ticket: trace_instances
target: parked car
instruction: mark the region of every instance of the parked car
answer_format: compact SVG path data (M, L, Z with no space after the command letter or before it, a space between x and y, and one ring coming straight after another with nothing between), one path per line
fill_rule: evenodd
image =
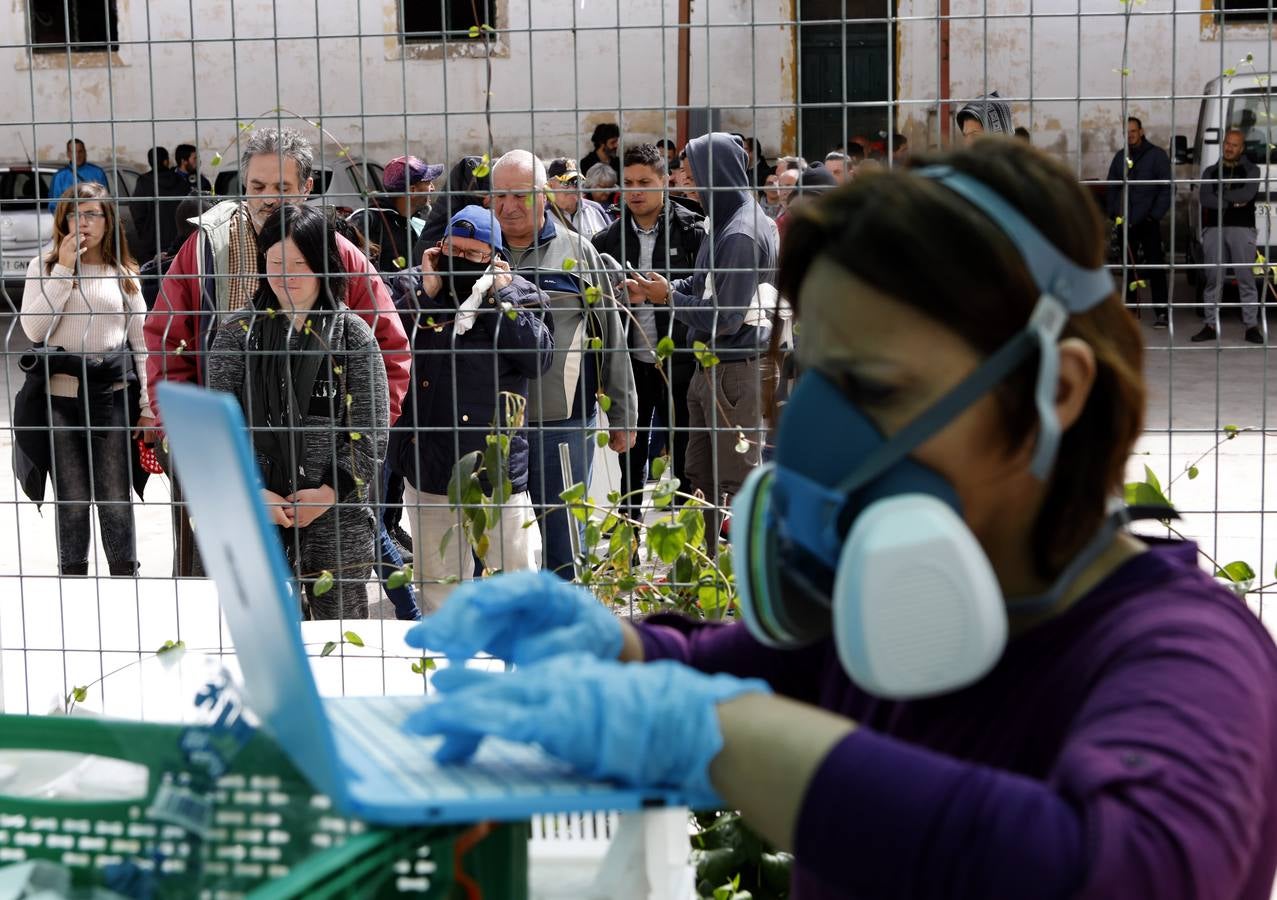
M1277 249L1277 185L1268 180L1277 181L1277 115L1271 79L1277 73L1265 74L1260 73L1218 77L1207 83L1203 90L1196 130L1191 143L1188 136L1179 135L1174 138L1175 163L1191 166L1187 191L1187 227L1186 260L1190 265L1203 263L1201 212L1197 181L1205 168L1219 162L1224 134L1229 128L1240 127L1246 134L1246 155L1259 166L1261 182L1256 204L1257 250L1271 262ZM1188 274L1200 301L1206 282L1199 270L1189 269Z
M0 163L0 290L9 306L15 310L20 310L24 279L30 259L39 254L52 238L52 216L48 210L49 192L53 177L61 166L52 164L23 162ZM141 170L131 163L106 168L112 196L126 198L131 196ZM136 246L137 240L127 202L118 206L120 213L120 225L131 247Z
M368 205L368 197L383 190L382 177L383 167L379 164L353 157L343 157L330 164L321 165L317 162L312 175L314 184L307 204L334 208L343 218ZM223 169L216 177L214 191L218 199L239 196L240 192L238 163L222 162ZM324 161L329 163L331 156Z

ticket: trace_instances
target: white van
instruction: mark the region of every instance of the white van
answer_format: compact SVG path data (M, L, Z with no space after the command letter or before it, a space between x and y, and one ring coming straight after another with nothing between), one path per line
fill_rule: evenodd
M1191 179L1199 179L1206 168L1219 162L1224 133L1231 128L1241 128L1246 135L1246 155L1259 166L1261 180L1256 205L1257 248L1271 264L1277 251L1277 106L1273 91L1271 75L1255 74L1216 77L1205 85L1194 140L1191 146L1186 136L1176 136L1174 147L1176 164L1191 164ZM1189 191L1186 252L1186 262L1191 264L1203 263L1201 214L1198 185L1194 184ZM1199 270L1188 269L1188 273L1200 300L1205 284Z

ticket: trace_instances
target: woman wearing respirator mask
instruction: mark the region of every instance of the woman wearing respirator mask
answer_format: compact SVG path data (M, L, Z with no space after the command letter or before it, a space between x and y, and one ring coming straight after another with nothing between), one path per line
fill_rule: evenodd
M409 719L410 730L445 736L441 760L466 759L487 733L540 744L585 772L635 785L675 787L741 812L765 838L796 853L794 897L1269 898L1277 854L1277 647L1252 613L1199 568L1192 543L1137 540L1121 527L1141 513L1114 506L1144 409L1140 337L1103 267L1103 226L1091 202L1064 168L1008 140L949 155L937 165L860 180L796 214L782 257L780 285L797 310L803 375L779 421L773 464L759 470L737 496L732 533L742 624L716 625L657 615L637 625L621 622L582 589L526 573L467 586L408 636L411 643L462 658L484 649L519 666L508 675L449 669L435 676L443 697Z

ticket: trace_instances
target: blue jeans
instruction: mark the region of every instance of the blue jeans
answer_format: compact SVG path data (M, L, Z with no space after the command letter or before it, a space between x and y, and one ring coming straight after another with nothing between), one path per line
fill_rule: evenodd
M574 576L569 527L575 527L581 540L584 536L584 526L568 515L565 509L550 510L562 503L560 495L565 488L561 474L559 447L565 444L569 447L573 482L584 482L588 488L595 446L594 433L597 423L597 414L592 413L587 420L573 419L528 424L529 454L529 489L535 513L540 517L543 542L543 567L569 581Z
M420 620L422 615L416 601L415 591L410 580L403 586L391 589L386 583L391 574L403 567L404 561L387 530L383 508L377 510L378 537L376 570L382 581L383 591L394 607L396 619L410 621ZM383 466L381 497L385 496L390 475L389 466Z

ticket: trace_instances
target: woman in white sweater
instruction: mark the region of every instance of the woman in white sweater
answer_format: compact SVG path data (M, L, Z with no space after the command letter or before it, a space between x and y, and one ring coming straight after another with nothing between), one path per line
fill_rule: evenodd
M131 437L144 434L150 439L155 424L145 380L144 303L137 279L137 266L130 255L107 189L93 183L81 183L66 191L55 211L52 249L31 261L27 271L21 317L23 329L31 340L46 347L49 420L52 430L52 478L55 496L60 570L62 575L87 575L90 538L90 506L96 506L104 552L112 575L137 575L138 567L130 482L132 466Z

